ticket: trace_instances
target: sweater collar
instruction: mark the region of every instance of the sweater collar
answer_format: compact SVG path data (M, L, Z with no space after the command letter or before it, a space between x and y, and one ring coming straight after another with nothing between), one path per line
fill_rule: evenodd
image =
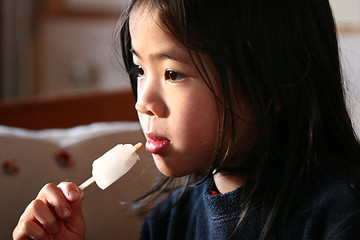
M243 187L240 187L228 193L222 194L212 195L210 191L214 190L212 186L216 186L214 182L213 177L209 177L204 183L203 194L202 192L203 199L205 206L208 210L209 217L212 219L217 219L221 218L225 215L229 216L238 217L240 212L241 196L243 191Z

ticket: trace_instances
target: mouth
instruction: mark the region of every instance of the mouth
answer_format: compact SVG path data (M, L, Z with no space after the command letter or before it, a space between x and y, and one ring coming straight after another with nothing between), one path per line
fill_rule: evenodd
M156 136L156 135L152 133L148 133L147 136L147 140L145 148L146 148L146 151L152 154L158 154L163 152L166 150L170 143L170 140L167 139L163 137Z

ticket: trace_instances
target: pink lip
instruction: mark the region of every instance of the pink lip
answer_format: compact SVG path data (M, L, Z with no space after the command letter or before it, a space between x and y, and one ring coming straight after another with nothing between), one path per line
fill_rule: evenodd
M171 142L167 139L155 136L155 135L150 133L149 132L148 137L145 148L147 152L154 154L158 154L166 150L166 149L170 143Z

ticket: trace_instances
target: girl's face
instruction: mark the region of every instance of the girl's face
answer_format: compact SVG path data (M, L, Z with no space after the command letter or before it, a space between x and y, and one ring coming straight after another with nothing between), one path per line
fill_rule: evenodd
M129 26L132 42L133 63L138 66L137 99L136 107L141 125L147 140L146 145L146 150L151 153L158 168L164 175L176 177L207 171L212 163L213 154L217 141L218 126L219 118L216 101L213 94L200 75L192 60L187 48L181 44L170 34L164 31L160 21L155 11L149 11L140 7L136 9L131 13ZM210 80L214 77L210 75Z

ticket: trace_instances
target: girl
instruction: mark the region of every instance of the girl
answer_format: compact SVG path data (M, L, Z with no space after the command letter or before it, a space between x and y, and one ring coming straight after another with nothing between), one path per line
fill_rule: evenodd
M152 154L156 165L163 175L160 181L149 194L135 202L140 205L145 204L157 194L169 188L174 179L185 176L185 184L150 212L142 228L142 239L354 239L360 235L359 169L360 165L360 148L345 106L335 26L328 0L275 0L271 1L255 0L221 1L205 0L132 0L124 13L119 32L122 53L137 101L136 107L146 139L146 150ZM22 215L13 234L14 239L83 239L85 227L80 208L83 195L73 183L62 183L58 186L47 184Z

